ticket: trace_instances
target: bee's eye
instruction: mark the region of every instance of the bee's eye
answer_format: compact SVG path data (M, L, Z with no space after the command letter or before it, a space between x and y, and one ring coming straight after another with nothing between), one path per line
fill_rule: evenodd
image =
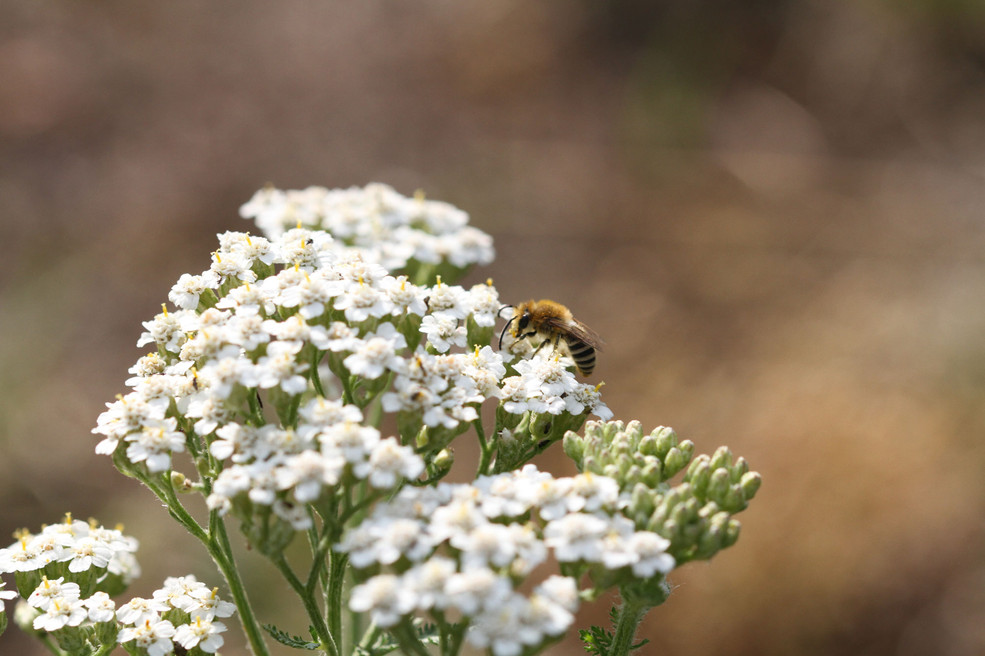
M519 318L518 323L518 329L521 331L527 327L530 321L530 315L525 313Z

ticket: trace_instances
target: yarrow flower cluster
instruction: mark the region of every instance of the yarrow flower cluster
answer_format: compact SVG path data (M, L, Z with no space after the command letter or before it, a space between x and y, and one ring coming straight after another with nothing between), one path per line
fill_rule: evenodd
M351 189L261 190L240 209L263 233L225 232L204 271L179 277L159 315L146 322L137 346L153 348L129 369L128 389L98 417L96 451L153 492L175 520L205 547L227 582L254 655L267 656L266 636L291 647L333 655L428 654L428 645L440 645L442 655L458 654L466 643L496 656L538 653L570 629L580 602L615 588L622 598L614 633L595 627L582 635L591 652L625 656L636 646L634 632L642 616L671 592L666 575L687 560L709 558L739 537L734 514L744 509L758 488L759 476L725 450L692 459L694 446L661 428L646 437L637 423L612 422L598 385L582 382L565 346L506 333L493 345L505 306L491 280L463 287L455 283L469 267L493 260L492 241L457 208L377 184ZM60 654L103 655L119 643L131 656L216 653L233 607L192 577L171 578L149 598L135 598L118 606L112 599L137 572L132 537L69 519L0 551L0 571L16 574L22 629L54 637ZM227 535L226 520L234 517L253 552L269 559L301 601L311 639L257 621ZM582 474L557 479L529 464L530 459L561 440ZM470 440L479 448L472 483L443 483L454 466L454 441ZM311 551L308 563L284 550L300 532ZM196 496L205 502L207 522L182 502ZM668 479L686 469L685 482L673 488Z
M254 220L258 228L269 238L275 238L295 227L324 231L334 237L335 249L341 254L356 253L391 270L411 267L417 273L423 265L433 267L452 267L463 270L472 265L491 263L494 254L491 237L468 225L468 214L450 204L426 199L420 192L412 198L404 197L389 186L377 183L362 188L334 189L313 186L303 190L281 190L269 187L260 190L240 210L242 217Z
M64 522L44 527L37 535L21 530L17 542L0 551L0 573L14 573L22 599L17 610L18 621L25 630L53 636L65 654L107 653L116 644L130 645L147 656L161 656L174 653L176 643L186 650L214 653L223 643L224 624L214 619L232 616L235 605L219 599L216 589L210 589L191 576L170 579L148 599L136 597L117 607L111 596L121 593L140 572L135 556L137 541L119 531L72 519L69 514ZM0 600L17 598L18 592L0 590Z
M518 471L481 477L471 484L443 484L428 488L406 488L387 504L380 504L366 520L346 533L337 549L347 553L354 567L375 572L382 566L388 571L375 574L353 589L350 607L357 611L369 611L375 622L387 628L422 612L469 617L472 625L465 638L476 647L491 649L496 656L512 656L565 632L573 621L579 598L578 582L586 572L605 587L620 579L661 577L674 567L674 559L665 552L669 541L652 532L636 530L632 522L619 512L629 499L620 497L616 480L589 474L557 479L529 464ZM563 576L551 576L539 584L528 597L516 588L551 556L561 564Z
M169 295L175 306L147 322L138 345L157 346L131 368L131 392L109 405L93 431L104 436L96 452L113 456L121 469L155 475L173 469L175 454L188 452L201 476L212 480L207 505L221 513L233 511L250 523L267 508L297 531L310 528L313 518L303 508L362 480L381 494L434 469L433 461L453 437L479 421L479 409L486 400L497 400L506 413L518 416L492 431L514 430L523 415L565 415L566 421L555 423L554 441L592 412L605 419L611 416L594 387L578 381L557 355L543 354L510 367L515 355L492 350L490 343L501 302L491 282L466 288L441 281L423 287L384 266L444 262L437 254L422 255L423 244L487 243L464 225L464 214L441 203L401 197L385 186L371 186L364 190L335 193L262 191L244 208L272 238L225 232L206 272L182 276ZM366 420L366 412L397 414L400 436L385 436ZM401 260L388 240L416 246ZM457 267L488 259L487 251L453 263ZM297 222L333 232L285 226L287 214ZM357 229L363 222L378 225L370 234ZM378 248L369 250L363 242L372 238Z
M16 573L20 590L36 585L44 575L53 578L65 575L85 575L99 585L111 590L123 589L141 573L134 555L138 545L134 538L123 534L119 529L109 529L95 524L73 519L69 513L63 522L46 526L36 535L24 530L18 532L16 542L0 551L0 573Z

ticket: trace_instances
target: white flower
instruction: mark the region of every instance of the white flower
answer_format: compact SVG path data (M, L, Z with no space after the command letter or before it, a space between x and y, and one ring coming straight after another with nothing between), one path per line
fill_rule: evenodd
M173 652L173 644L171 639L174 635L175 631L171 621L155 619L145 619L142 623L129 627L124 627L116 639L121 645L135 640L137 648L146 650L148 656L163 656Z
M277 303L285 307L299 307L299 315L308 320L316 318L323 314L328 303L335 297L343 293L344 289L344 282L327 269L320 269L310 274L305 273L304 277L295 284L283 289L276 299Z
M447 315L430 314L424 317L419 330L426 335L428 343L439 353L446 353L451 346L465 347L467 343L466 327L459 325L458 319Z
M218 235L221 250L240 253L252 260L256 260L268 265L275 261L275 254L271 243L263 237L252 236L247 233L229 231Z
M41 614L34 618L33 627L36 631L54 632L67 626L79 626L87 617L88 613L83 602L76 598L54 597L42 610Z
M299 374L308 368L308 363L298 362L295 358L301 348L301 343L277 341L270 343L267 347L267 354L259 359L254 369L257 385L265 389L278 386L289 394L299 394L307 390L307 379Z
M352 285L363 286L367 285L376 288L384 281L388 274L386 268L375 262L366 259L358 252L357 252L342 259L335 264L335 269L343 279Z
M436 541L455 538L457 536L470 533L478 527L489 522L478 509L472 499L467 498L453 501L438 508L432 513L430 520L430 532Z
M491 236L471 226L464 226L455 234L441 237L448 244L444 250L448 253L449 260L453 265L463 268L476 263L482 265L489 264L494 259L494 252Z
M314 231L301 228L293 228L280 236L275 245L279 261L291 264L306 271L310 271L329 264L334 258L333 251L333 238L329 233L321 230Z
M537 356L528 360L522 360L515 365L515 369L522 376L524 385L529 393L538 394L544 398L557 398L564 394L574 391L579 385L574 376L562 362L557 355Z
M207 619L211 619L215 617L225 618L231 616L236 610L236 606L231 602L221 600L218 596L218 588L208 590L204 585L190 593L197 600L197 604L191 604L183 610L190 613L192 617L196 617L201 616Z
M321 326L313 326L311 333L311 341L318 349L335 353L354 350L359 342L358 331L343 322L335 321L327 329Z
M73 556L69 566L69 571L74 572L86 571L93 567L100 568L107 567L114 554L113 549L108 545L92 537L87 536L77 540L72 549Z
M445 587L445 593L447 597L447 607L456 609L465 615L474 615L482 608L496 608L512 596L512 585L508 578L499 575L487 568L478 567L451 575Z
M366 519L357 527L348 531L341 542L336 546L336 550L348 553L353 566L362 569L374 563L385 565L391 565L403 557L413 561L418 561L431 553L433 547L422 523L414 518L395 518Z
M401 478L412 480L418 477L423 471L425 466L423 461L414 451L411 447L400 445L396 439L389 438L377 444L370 455L368 463L368 480L371 486L378 489L387 489L395 487L399 482ZM365 474L359 470L355 471L357 477L363 478Z
M43 611L49 607L55 600L70 601L78 600L80 595L80 588L78 584L73 582L64 583L64 577L52 580L43 576L41 582L30 595L27 600L28 604Z
M495 288L491 284L491 280L486 283L474 285L469 291L469 299L468 304L471 308L473 321L480 327L489 327L495 325L498 313L502 306Z
M217 355L216 359L210 360L198 371L198 379L201 385L208 389L210 393L222 399L228 399L236 385L251 387L255 385L254 365L247 359L240 356L238 352L234 354L230 352Z
M579 605L577 583L573 578L554 575L550 577L535 588L530 598L524 623L539 633L550 636L558 636L567 631L575 619L574 614Z
M463 570L473 567L490 566L496 568L508 567L517 557L522 545L529 551L528 560L538 562L524 563L524 570L537 564L546 558L546 549L542 549L538 555L529 547L534 543L543 546L529 529L517 524L505 525L492 523L476 526L472 531L459 533L451 536L449 544L459 550L462 554Z
M130 443L126 449L127 458L133 463L146 462L148 470L152 473L165 471L171 467L171 453L184 451L185 445L185 435L179 431L175 430L176 424L174 418L168 417L164 421L152 422L144 426L140 432L127 435L126 440Z
M318 435L322 452L330 454L334 452L340 453L346 462L352 464L360 464L365 462L369 455L380 441L380 434L377 429L351 422L345 422L327 427Z
M284 465L277 466L274 473L278 489L285 490L293 488L295 499L302 504L318 500L324 486L331 486L337 483L345 463L340 454L325 455L316 451L306 450L285 460Z
M433 607L447 607L449 602L444 591L449 580L456 571L456 563L449 558L441 556L434 556L414 566L403 574L403 583L413 590L417 600L417 609L422 610L427 610Z
M174 634L174 641L187 650L197 647L202 651L208 653L215 653L223 644L224 640L220 633L226 631L226 626L220 622L213 622L208 619L198 616L189 623L177 627Z
M151 622L157 622L161 613L165 612L170 608L167 602L161 599L148 599L139 597L135 597L117 609L116 614L117 619L122 623L137 626Z
M499 394L502 401L502 406L505 411L512 414L523 414L532 408L532 401L536 399L529 393L522 377L518 376L511 376L503 379Z
M613 417L613 413L601 400L600 389L601 385L593 386L585 384L580 384L570 393L565 395L566 411L573 415L577 415L587 412L594 414L602 421L607 421Z
M115 604L108 594L99 590L91 595L84 603L88 613L88 619L96 623L113 621L115 618Z
M210 394L197 394L190 398L186 412L186 417L198 418L194 425L196 435L207 435L213 432L221 425L226 423L230 417L230 413L223 400Z
M210 271L218 277L221 283L233 280L250 283L256 282L256 274L251 270L252 262L245 254L233 252L221 252L217 251L212 254L212 262Z
M216 307L223 309L234 309L238 315L246 315L250 314L257 315L262 311L269 313L274 311L273 299L263 286L246 283L232 289L222 298L217 302Z
M437 317L458 320L464 320L469 314L471 310L471 297L462 287L455 285L447 285L439 282L431 288L428 300L428 306L430 314Z
M206 586L191 575L186 576L166 578L162 587L152 594L153 599L165 602L170 606L189 612L198 605L198 601L194 594L203 589L207 590Z
M572 513L548 523L544 530L545 543L554 550L555 556L559 562L599 562L603 556L603 548L602 539L609 528L609 522L606 518L586 513Z
M159 352L152 352L140 358L132 367L128 369L128 372L134 374L135 378L127 379L126 384L131 387L135 385L140 378L146 377L155 374L160 374L164 372L168 364L166 360L161 356Z
M371 317L380 318L389 314L392 310L392 303L382 292L364 282L349 286L344 294L336 299L334 304L335 310L342 310L347 320L353 323L359 323Z
M219 283L218 276L212 271L207 271L203 275L195 276L186 273L181 275L169 294L169 299L178 307L185 310L193 310L198 306L200 297L206 290L217 288Z
M638 531L627 540L626 549L636 554L639 560L632 565L633 574L643 578L649 578L657 573L668 574L676 565L675 559L665 551L670 545L670 541L655 533L648 531Z
M572 501L567 508L572 511L583 510L590 512L608 508L615 508L619 498L619 486L616 480L606 476L600 476L586 472L571 478L571 490L573 494ZM575 499L584 501L579 504L574 503Z
M400 578L394 575L386 574L372 577L364 583L356 586L352 589L349 606L354 612L363 612L370 611L372 620L382 627L389 627L399 622L401 618L414 610L417 601L413 592L409 587L403 584Z
M343 363L352 374L371 380L380 377L385 370L400 371L405 367L404 359L396 355L396 351L406 347L406 341L403 335L397 332L393 324L383 323L374 334L367 335L355 348L353 353L344 359Z
M498 603L487 608L474 617L467 636L469 643L480 648L490 648L494 656L517 656L523 652L524 645L533 645L539 643L542 638L540 632L526 625L524 621L529 615L529 602L521 595L513 593Z
M197 321L197 315L191 310L180 310L172 313L166 310L157 315L151 320L142 324L146 329L137 342L138 347L153 343L162 348L173 353L177 353L185 339L185 324L190 320Z
M251 352L270 341L270 333L265 330L265 322L255 310L241 311L227 320L223 328L223 336L226 341L239 347L247 352Z
M395 278L388 276L382 280L381 285L394 307L393 314L415 314L423 317L427 312L427 306L426 301L428 290L409 283L406 275Z
M299 415L304 421L303 427L308 430L316 430L320 428L346 422L360 423L363 419L362 413L356 405L344 404L339 400L331 400L316 396L299 409ZM299 425L299 433L303 430Z

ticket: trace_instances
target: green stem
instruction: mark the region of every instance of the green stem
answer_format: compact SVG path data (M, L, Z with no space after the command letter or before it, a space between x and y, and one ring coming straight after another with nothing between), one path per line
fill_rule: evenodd
M329 565L329 584L326 593L326 614L329 630L333 636L342 637L343 589L348 558L347 554L333 551L328 551Z
M206 545L211 556L223 575L229 588L238 611L240 620L254 656L270 656L266 645L261 628L246 593L245 587L235 563L225 526L223 522L216 511L211 511L210 516L210 533Z
M37 637L47 649L57 656L64 656L64 652L58 647L54 643L51 639L49 634L42 634Z
M382 630L375 622L372 622L359 642L358 647L366 651L369 651L370 647L375 643Z
M337 374L342 385L343 389L343 401L345 405L355 404L355 399L353 390L351 384L351 378L346 371Z
M632 646L636 631L641 621L649 609L649 606L638 602L624 601L619 610L619 617L617 622L612 644L609 653L613 656L625 656L629 654Z
M92 656L108 656L118 645L115 643L109 643L111 644L104 645L97 651Z
M476 477L487 474L493 450L492 446L488 443L481 417L479 417L473 423L475 427L479 442L481 453Z
M340 652L338 647L329 628L325 623L320 609L315 601L314 596L295 574L283 555L279 555L273 562L295 592L300 597L311 622L315 634L323 649L333 656L338 656Z
M411 622L409 619L404 619L391 629L391 633L396 639L401 647L401 653L406 654L412 654L416 656L430 656L427 649L418 638Z
M311 364L311 380L317 394L323 398L326 397L318 371L318 367L324 353L316 349L315 349Z
M170 482L170 475L166 473L160 478L161 484L141 475L140 480L166 505L171 515L205 546L227 583L238 611L240 620L254 656L269 656L262 632L245 592L245 588L235 565L223 522L216 511L209 512L209 530L207 531L190 515L178 499Z

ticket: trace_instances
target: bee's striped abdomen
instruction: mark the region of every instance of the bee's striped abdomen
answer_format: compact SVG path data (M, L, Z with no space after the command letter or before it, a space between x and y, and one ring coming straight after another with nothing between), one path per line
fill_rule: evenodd
M565 336L565 341L571 356L582 376L590 376L594 369L596 361L595 349L584 341L570 336Z

